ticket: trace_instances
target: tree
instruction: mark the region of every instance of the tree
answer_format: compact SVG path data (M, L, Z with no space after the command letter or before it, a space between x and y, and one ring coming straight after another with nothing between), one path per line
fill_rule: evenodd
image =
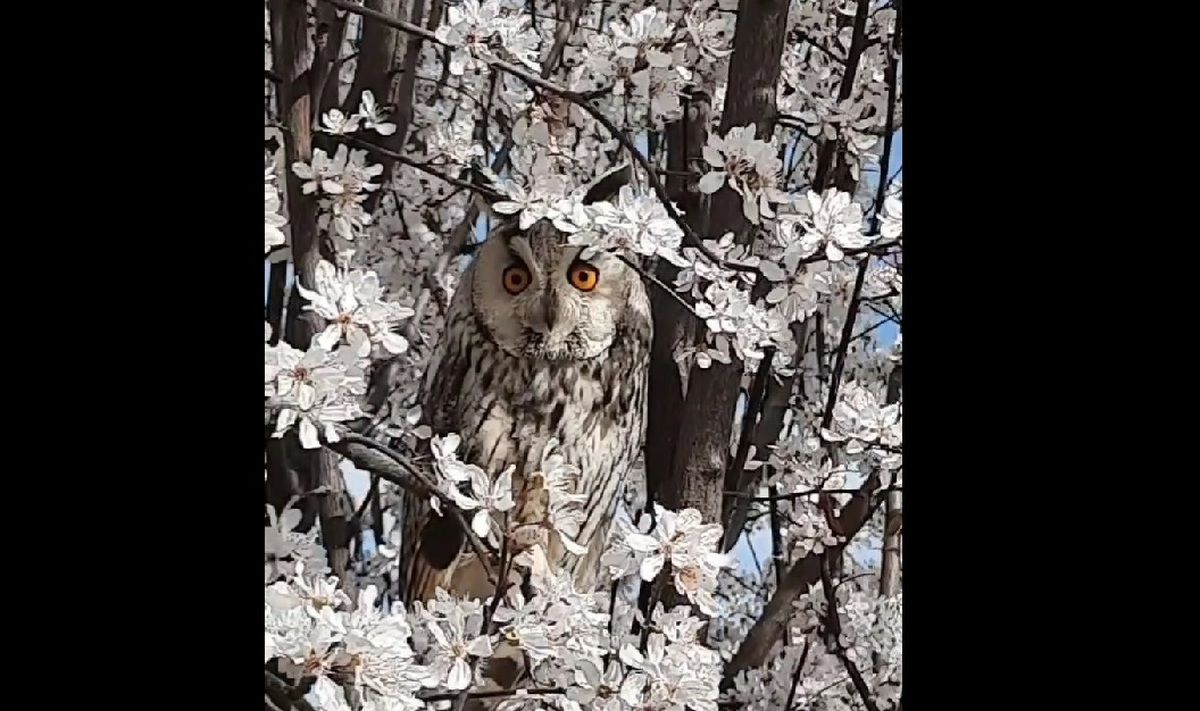
M902 196L894 138L901 125L902 1L767 0L629 1L269 0L266 4L266 511L265 704L274 709L387 709L503 703L505 708L704 709L899 709L901 684L902 390L900 337L902 318ZM456 463L452 438L431 438L416 404L417 387L458 275L480 239L497 220L532 221L548 218L580 244L617 252L642 273L652 291L655 331L644 479L629 491L605 559L612 587L575 591L535 547L510 551L492 484L501 472L482 472L476 488L457 489L444 474ZM405 607L393 598L402 549L395 511L404 489L435 498L478 548L499 552L498 594L484 600L443 599ZM489 684L484 662L504 643L523 651L530 669L521 694ZM501 583L512 565L530 572L531 587L523 591ZM572 462L556 462L543 472L548 480L568 475ZM370 482L356 495L346 472Z

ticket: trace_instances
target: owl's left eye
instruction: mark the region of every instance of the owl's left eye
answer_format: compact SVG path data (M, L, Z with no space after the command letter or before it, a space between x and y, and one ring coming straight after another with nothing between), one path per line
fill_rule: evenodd
M570 269L568 273L569 280L574 287L582 291L589 292L595 288L598 282L599 273L597 269L589 263L577 262Z

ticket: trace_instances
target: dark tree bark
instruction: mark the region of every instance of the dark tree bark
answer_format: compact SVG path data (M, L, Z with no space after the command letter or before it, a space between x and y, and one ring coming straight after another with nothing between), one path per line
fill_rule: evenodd
M332 569L342 580L349 594L355 594L351 575L348 524L353 512L346 503L344 480L336 464L336 457L326 450L304 451L293 432L268 446L268 487L275 504L279 505L292 496L306 494L324 485L329 488L328 494L301 499L302 524L310 527L314 509L320 520L323 539ZM302 0L272 0L270 7L274 69L280 80L280 118L288 130L284 131L286 165L312 159L313 75L310 71L311 55L308 39L306 3ZM315 270L323 256L316 224L317 208L315 197L303 194L299 178L289 169L286 181L289 221L296 278L309 286L314 285ZM289 301L293 306L287 314L285 337L296 348L306 351L312 338L325 324L315 313L302 310L303 298L294 290Z
M377 55L361 84L357 72L350 98L354 101L364 87L372 89L378 101L390 104L394 110L391 118L397 127L396 131L379 142L384 148L397 153L403 152L412 118L417 65L424 39L411 35L404 35L404 56L400 80L391 92L392 62L401 33L378 22L366 22L364 33L364 50L368 49L366 31L372 31L372 37L382 45L384 35L388 38L386 68L380 74L375 64L383 61L382 48L371 50ZM366 7L398 17L404 4L399 0L368 0ZM432 31L440 22L444 6L444 0L433 0L426 27ZM411 0L408 22L419 24L425 12L426 0ZM385 156L377 156L384 169L380 179L385 185L390 179L396 161ZM374 212L385 191L381 190L368 196L363 208L369 212Z
M269 341L270 345L276 345L282 337L284 301L286 283L287 261L279 261L271 264L268 282L268 292L265 310L267 323L270 324L272 330L271 337Z
M697 508L706 520L718 521L722 513L722 496L734 410L742 377L742 365L736 362L728 365L717 363L706 369L694 366L690 369L685 399L679 417L679 432L671 469L662 487L663 503L670 508ZM720 130L723 135L733 126L755 124L758 138L769 137L773 131L776 113L775 93L779 75L781 53L790 2L786 0L741 0L730 62L728 88ZM754 234L742 212L740 196L726 185L712 197L705 233L714 237L732 231L738 244L752 244Z
M379 103L388 102L391 73L399 39L401 34L380 23L364 21L361 43L356 61L355 75L343 109L347 114L357 109L363 90L371 91ZM394 17L401 17L401 12L405 4L402 0L367 0L364 7ZM418 22L423 11L424 0L412 0L413 4L411 21Z
M650 291L654 328L649 379L648 418L645 451L647 486L647 507L661 499L660 484L672 467L679 428L678 418L683 406L683 382L673 354L677 345L689 342L695 337L696 320L669 295L656 288ZM666 184L668 195L679 206L692 228L702 234L704 218L693 169L707 140L711 101L708 95L698 92L688 100L683 117L667 127L667 164L670 171ZM655 274L665 284L672 284L679 269L660 259Z

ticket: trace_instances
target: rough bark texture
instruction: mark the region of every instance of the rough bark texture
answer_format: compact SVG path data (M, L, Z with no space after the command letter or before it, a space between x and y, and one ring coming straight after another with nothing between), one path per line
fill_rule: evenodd
M268 445L268 491L274 505L279 506L292 496L305 494L321 486L329 487L326 495L301 499L302 525L310 527L314 512L320 519L323 539L332 569L342 580L350 595L354 594L353 578L349 574L350 558L348 524L353 512L346 501L344 481L333 454L325 450L303 451L294 434ZM306 3L302 0L273 0L270 6L274 71L280 78L280 119L289 130L284 131L286 165L310 160L312 155L313 75L310 71L312 56L308 41ZM322 256L316 225L316 203L314 197L302 194L300 179L288 170L286 182L288 213L296 275L310 286L314 284L315 269ZM325 324L313 313L300 311L303 298L293 290L286 320L285 338L295 348L306 350L312 338Z
M268 282L268 292L265 310L266 314L266 322L270 325L272 330L271 337L269 341L270 345L275 345L282 337L287 265L287 261L280 261L271 264Z
M375 22L364 22L360 47L356 62L355 75L343 109L348 112L357 109L363 90L370 90L378 103L388 101L391 72L400 34L385 25ZM400 17L405 3L401 0L367 0L364 7L395 17ZM413 0L413 14L415 18L410 17L410 21L419 22L425 0Z
M408 137L408 129L412 121L416 68L424 39L410 35L404 35L404 58L399 82L394 84L390 80L393 70L393 59L401 32L378 22L366 22L364 29L364 49L366 49L366 31L371 31L380 47L373 49L374 55L371 66L359 89L370 88L380 102L386 102L394 108L392 118L398 129L392 134L378 143L390 151L402 153ZM403 4L402 0L369 0L365 6L392 16L399 17ZM426 0L412 0L408 20L414 24L419 24L425 12ZM440 22L444 5L443 0L434 0L426 28L435 29ZM377 159L384 169L380 181L387 185L394 167L394 160L381 154ZM368 196L363 206L366 211L373 212L386 191L380 190ZM361 66L356 72L354 87L360 87L359 75L362 71ZM354 101L357 95L352 87L350 98ZM386 60L382 57L386 47Z
M693 365L689 373L672 467L662 487L663 503L670 508L697 508L706 520L719 520L722 513L722 494L734 411L743 367L736 362L729 365L715 363L706 370ZM720 130L723 135L733 126L755 124L758 137L771 136L776 114L775 96L784 34L778 30L786 25L790 2L786 0L741 0L730 62L728 87ZM755 237L743 215L739 195L726 185L713 196L705 233L713 237L733 230L739 243L748 245Z
M679 428L678 418L683 406L683 382L674 355L676 346L693 340L697 323L676 301L660 289L651 289L651 303L655 327L652 348L648 395L649 409L645 453L647 485L647 508L654 501L661 501L660 485L663 479L671 470ZM693 229L702 232L703 217L695 177L689 170L696 163L707 140L711 101L709 95L697 93L688 100L683 117L667 127L667 165L672 174L668 177L666 185L669 196L682 210ZM665 284L673 284L678 269L664 260L659 260L655 275Z

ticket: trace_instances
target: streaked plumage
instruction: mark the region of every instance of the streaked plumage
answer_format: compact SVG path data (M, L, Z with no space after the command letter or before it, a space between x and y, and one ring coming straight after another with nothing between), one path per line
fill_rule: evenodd
M510 516L522 523L545 517L526 474L538 468L548 441L554 438L565 461L582 469L577 491L588 494L587 517L576 540L590 549L585 556L574 556L552 542L549 554L574 575L581 590L593 586L613 513L643 441L649 355L652 331L649 301L638 274L612 255L598 254L589 259L600 275L590 292L573 285L570 272L578 266L579 247L566 246L552 224L542 220L523 233L512 226L493 233L465 273L450 306L445 330L433 354L423 389L423 410L435 434L458 433L462 439L459 456L494 476L511 464L516 467L513 479L516 507ZM438 586L454 593L484 598L492 589L452 518L434 515L423 497L406 497L404 548L408 567L401 583L408 601L430 599ZM515 297L504 288L505 270L516 263L528 267L529 285Z

